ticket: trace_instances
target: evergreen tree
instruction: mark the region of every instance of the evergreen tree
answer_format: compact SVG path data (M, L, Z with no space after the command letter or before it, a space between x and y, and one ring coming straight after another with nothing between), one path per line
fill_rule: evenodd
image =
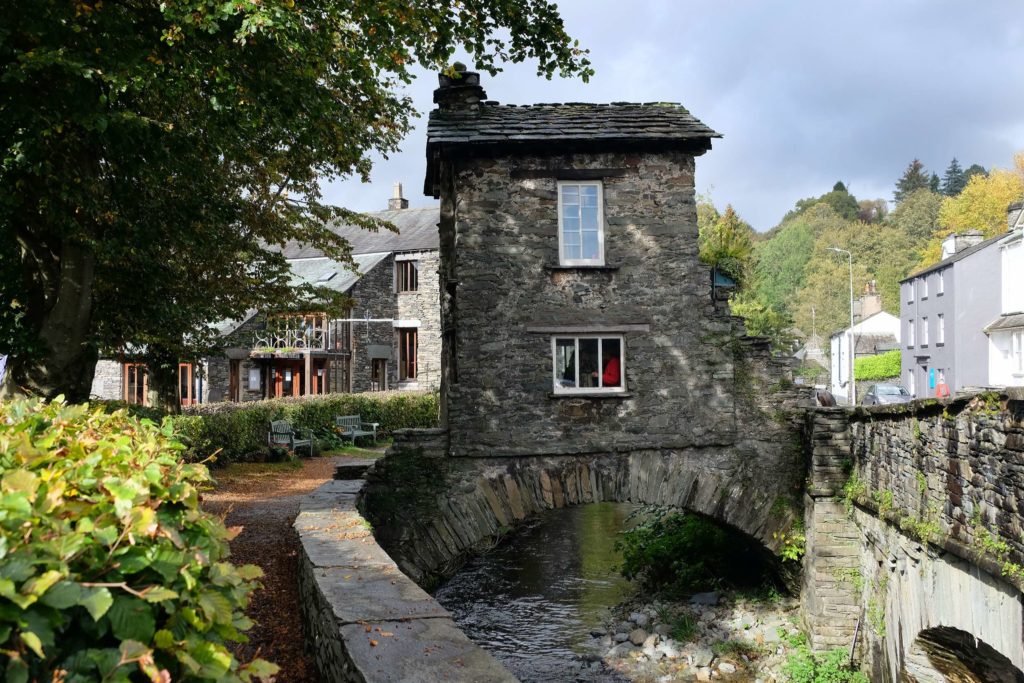
M964 187L968 183L973 176L977 175L988 176L988 171L982 166L978 164L973 164L964 171Z
M939 193L941 181L937 174L932 173L929 182L929 190L934 193Z
M921 189L929 189L931 181L930 177L919 160L915 158L908 166L901 177L896 184L896 189L894 193L894 198L897 204L901 202L907 197L915 191Z
M967 179L964 172L955 156L947 168L944 175L941 187L941 194L952 197L958 195L966 185Z

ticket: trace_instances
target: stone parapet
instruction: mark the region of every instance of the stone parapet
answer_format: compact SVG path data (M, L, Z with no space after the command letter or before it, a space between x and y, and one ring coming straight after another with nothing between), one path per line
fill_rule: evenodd
M303 499L294 526L300 538L299 582L300 606L307 641L322 679L328 683L353 683L450 681L457 682L493 681L514 683L516 679L496 659L472 643L457 627L446 610L401 571L377 543L355 504L364 484L363 480L329 481Z

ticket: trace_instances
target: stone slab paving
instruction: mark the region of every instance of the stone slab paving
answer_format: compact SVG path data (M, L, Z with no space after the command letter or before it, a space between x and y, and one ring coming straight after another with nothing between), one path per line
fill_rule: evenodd
M342 627L342 634L356 670L368 681L378 682L429 683L452 681L499 683L514 683L518 680L496 660L471 642L450 619L417 619L401 622L390 622L355 624Z
M447 681L452 683L489 682L501 683L517 681L495 658L472 643L457 627L447 611L398 568L392 559L376 544L368 525L356 509L356 497L364 482L360 480L337 480L326 483L303 499L294 526L300 538L301 553L299 574L300 602L306 637L323 680L333 683L372 683L383 682L428 683Z
M377 461L374 459L362 459L347 458L339 460L335 468L334 478L337 480L358 480L365 474L366 470Z

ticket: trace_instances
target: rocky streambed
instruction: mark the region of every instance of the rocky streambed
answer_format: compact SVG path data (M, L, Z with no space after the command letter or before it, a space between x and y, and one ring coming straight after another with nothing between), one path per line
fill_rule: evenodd
M779 597L769 600L754 600L729 592L710 592L695 595L685 602L632 602L617 608L604 629L593 629L591 647L600 656L605 666L630 681L667 683L678 681L785 681L782 669L791 648L790 637L797 632L796 622L798 605L795 599Z

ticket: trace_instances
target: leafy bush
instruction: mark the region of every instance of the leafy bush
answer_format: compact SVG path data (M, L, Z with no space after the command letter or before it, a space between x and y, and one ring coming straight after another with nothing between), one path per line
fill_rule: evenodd
M199 510L199 490L211 481L203 465L182 463L169 420L159 426L118 411L108 414L101 406L70 406L61 402L17 401L0 404L0 595L0 664L9 683L58 680L66 683L188 680L237 682L270 677L278 668L260 659L242 665L231 655L226 643L246 641L243 632L252 625L243 613L261 570L253 565L236 567L227 562L229 533L218 519Z
M869 381L880 380L899 377L901 373L901 352L898 348L879 355L856 358L854 364L854 374L856 380Z
M868 683L869 679L864 673L851 668L848 663L849 654L843 649L839 648L818 655L811 651L803 634L796 634L789 643L793 649L788 656L782 671L792 683Z
M267 430L269 421L286 419L296 428L310 429L324 440L324 447L335 447L335 441L328 435L333 432L335 415L360 415L364 421L379 423L378 436L387 436L396 429L438 426L439 403L436 393L388 392L369 394L333 394L295 398L285 398L241 403L229 402L213 403L188 409L187 414L174 418L175 431L188 447L188 458L201 460L216 452L218 463L263 460L268 452Z
M92 403L103 407L105 411L109 413L121 410L126 411L129 416L143 419L149 419L159 423L168 413L160 408L140 405L131 403L121 400L99 400Z
M616 545L623 555L622 574L628 579L639 579L650 588L672 594L680 594L709 589L724 583L735 586L760 585L769 573L756 542L737 532L732 531L698 515L655 508L644 521L622 534L622 538Z

